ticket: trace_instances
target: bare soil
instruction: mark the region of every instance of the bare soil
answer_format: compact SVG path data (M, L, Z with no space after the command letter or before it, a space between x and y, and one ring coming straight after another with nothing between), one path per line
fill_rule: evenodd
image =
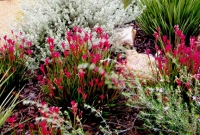
M15 23L14 20L16 18L17 14L19 11L19 6L20 0L0 0L0 37L3 37L5 35L11 36L11 31L10 24Z

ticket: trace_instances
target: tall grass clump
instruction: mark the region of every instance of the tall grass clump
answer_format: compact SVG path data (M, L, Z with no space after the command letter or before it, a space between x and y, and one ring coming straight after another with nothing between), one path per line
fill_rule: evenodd
M179 26L183 33L186 37L186 44L189 45L189 40L190 36L192 36L198 33L199 29L200 19L200 11L199 9L200 5L200 1L198 0L190 0L192 1L186 0L142 0L137 4L140 6L146 6L146 8L141 15L137 19L137 21L142 30L146 33L153 38L153 34L156 29L156 28L160 27L161 33L163 35L167 35L171 41L174 48L177 44L175 41L175 37L174 28L173 30L174 25L179 25Z
M22 31L29 40L33 41L34 46L31 48L34 50L35 58L37 60L33 60L32 68L35 68L39 66L39 62L44 60L44 59L51 54L48 50L48 45L46 42L46 37L53 37L56 44L55 50L63 51L61 44L65 39L65 34L66 30L72 29L74 26L78 26L88 30L92 28L97 26L101 26L111 36L113 32L114 25L120 25L128 21L133 20L136 16L140 15L142 11L139 11L137 6L129 6L125 11L123 8L123 4L121 0L112 0L114 1L106 0L101 1L97 0L84 0L86 1L78 0L36 0L34 1L27 1L23 2L22 8L23 16L20 20L19 25ZM132 3L135 3L135 0L133 0Z

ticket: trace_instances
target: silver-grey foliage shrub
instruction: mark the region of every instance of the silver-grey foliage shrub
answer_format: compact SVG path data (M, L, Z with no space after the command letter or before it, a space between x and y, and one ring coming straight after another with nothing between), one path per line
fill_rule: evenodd
M61 42L63 42L65 38L65 34L66 30L70 29L74 26L78 26L88 30L96 26L101 26L104 30L108 32L110 36L112 35L114 26L124 24L122 23L128 22L134 20L137 16L141 14L142 11L139 11L137 6L135 0L132 1L132 5L124 10L122 0L23 0L22 2L21 9L23 13L23 17L22 17L18 27L18 31L21 30L24 34L27 39L32 41L34 45L34 51L36 59L32 64L35 68L39 65L39 61L43 61L45 57L49 55L49 53L46 48L48 47L46 40L47 37L53 37L55 40L55 45L58 50L62 51Z

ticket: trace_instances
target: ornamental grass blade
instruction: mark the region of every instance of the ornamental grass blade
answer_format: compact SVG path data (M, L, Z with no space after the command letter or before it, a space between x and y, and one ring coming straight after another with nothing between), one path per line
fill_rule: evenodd
M133 0L123 0L124 8L125 10L127 8L132 1Z

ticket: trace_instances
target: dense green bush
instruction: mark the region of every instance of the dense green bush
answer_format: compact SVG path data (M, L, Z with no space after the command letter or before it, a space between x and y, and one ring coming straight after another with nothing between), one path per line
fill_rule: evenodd
M173 27L178 24L180 28L183 32L183 33L186 37L186 43L188 46L190 36L193 35L197 34L199 25L200 23L200 11L199 9L200 5L200 1L198 0L142 0L137 4L143 8L144 4L146 7L141 16L140 15L137 19L138 24L141 28L146 33L152 37L154 32L159 27L162 35L167 35L171 41L173 45L173 48L175 45L175 35Z
M124 10L121 0L101 0L103 1L95 0L84 0L86 1L78 0L35 0L34 2L28 1L23 1L22 8L23 16L20 20L19 24L23 33L26 35L26 38L32 41L34 45L32 48L34 51L35 57L35 61L34 59L31 68L38 68L40 61L44 61L45 57L49 56L51 54L48 50L48 45L46 42L47 37L51 37L54 38L56 45L56 50L63 51L61 44L65 39L65 34L66 30L72 29L75 25L83 28L89 30L94 27L100 26L107 32L112 36L114 25L120 25L128 21L132 21L136 16L140 15L142 11L138 10L137 6L131 6ZM135 0L133 0L134 4Z

